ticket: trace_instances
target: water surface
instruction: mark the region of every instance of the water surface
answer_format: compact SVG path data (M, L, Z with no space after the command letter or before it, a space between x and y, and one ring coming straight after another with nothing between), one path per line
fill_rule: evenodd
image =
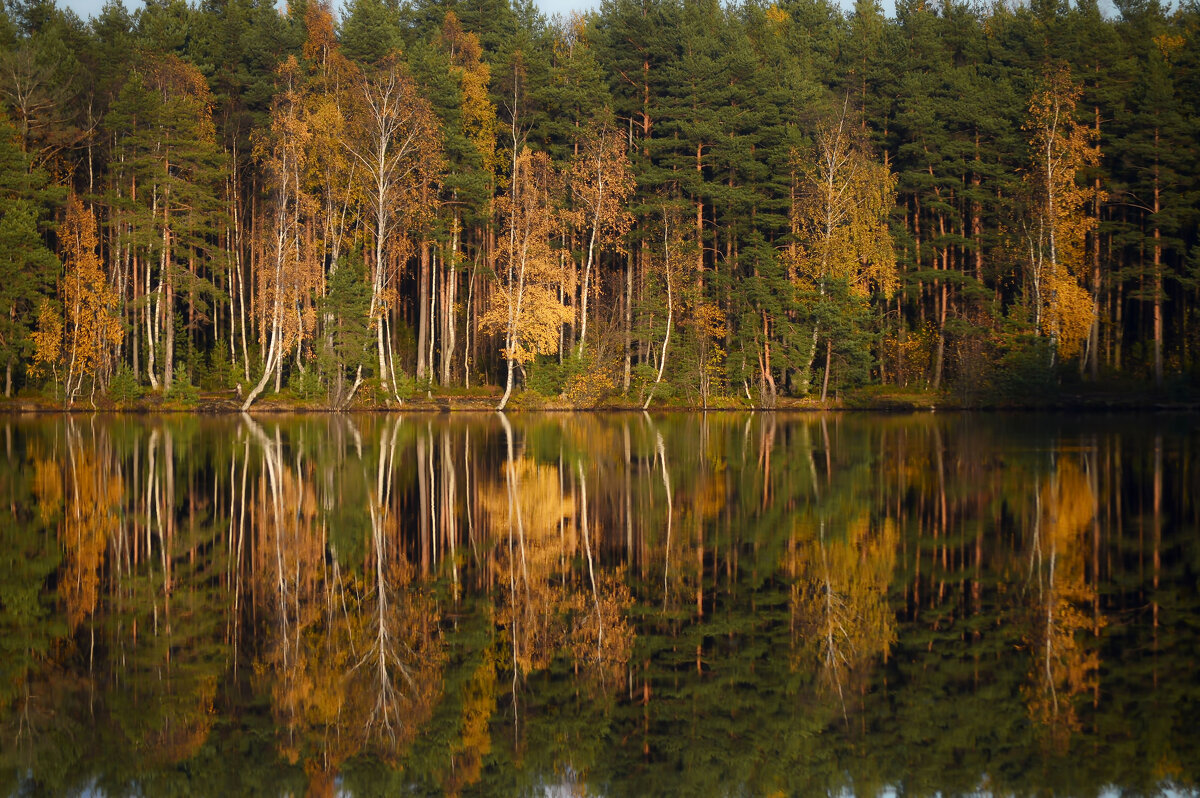
M1193 792L1200 777L1200 501L1200 418L1180 415L517 415L513 416L11 417L1 422L7 462L0 463L0 794L292 795L477 794L727 795L1142 794Z

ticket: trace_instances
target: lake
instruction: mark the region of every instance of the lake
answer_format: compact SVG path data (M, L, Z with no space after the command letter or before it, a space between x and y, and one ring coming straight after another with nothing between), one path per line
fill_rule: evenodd
M800 414L273 415L268 417L12 416L0 421L7 458L0 466L0 793L119 795L735 795L1178 794L1195 792L1200 772L1200 418L1194 415Z

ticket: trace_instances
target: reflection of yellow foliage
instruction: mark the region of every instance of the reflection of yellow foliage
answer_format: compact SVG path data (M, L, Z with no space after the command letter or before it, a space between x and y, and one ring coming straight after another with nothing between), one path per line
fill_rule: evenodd
M397 519L372 506L372 547L362 572L343 570L337 559L327 563L327 548L317 495L303 470L289 468L264 436L268 468L259 481L254 513L260 537L255 548L255 570L263 581L259 591L267 600L267 629L270 635L263 658L255 664L256 679L268 684L280 732L279 750L290 762L302 761L310 780L310 794L327 792L342 762L368 748L388 761L395 761L429 718L441 692L441 672L445 657L435 601L414 580L415 570L402 552L390 546Z
M214 706L217 683L215 674L205 674L199 678L191 694L181 694L177 705L164 714L163 723L150 740L154 759L164 764L174 765L194 758L207 739L216 717Z
M631 591L617 573L604 573L599 578L595 595L586 589L577 590L568 603L575 614L569 641L571 657L591 685L602 687L620 686L631 653L635 635L625 615L633 602Z
M34 461L34 468L33 491L37 499L39 515L43 523L49 523L61 507L62 497L62 479L58 463L53 460L36 457Z
M552 580L562 561L576 547L573 525L563 524L563 533L572 532L566 541L559 541L559 522L571 516L574 508L562 494L558 469L522 457L510 465L513 485L502 483L485 490L482 500L499 553L496 563L501 599L498 615L498 624L509 630L518 666L526 673L547 667L566 636L566 626L560 610L564 595L563 588Z
M562 557L574 552L577 544L574 526L570 521L575 511L570 496L563 496L559 470L556 466L540 464L528 458L519 458L511 465L515 483L512 488L515 505L510 503L508 486L505 481L487 486L482 492L481 502L492 539L506 547L511 530L518 568L529 570L532 578L544 579L556 570ZM560 521L564 521L565 550L559 545ZM498 567L506 570L507 562Z
M266 659L256 664L256 676L269 684L280 731L279 750L291 763L304 759L306 772L317 783L351 757L369 747L388 761L395 761L428 720L440 695L444 656L434 601L415 585L403 586L407 580L394 569L390 569L386 614L380 622L376 597L354 579L326 580L319 593L300 599L300 603L337 608L331 613L312 611L305 629L275 636ZM381 628L386 638L382 657L379 652ZM273 631L280 634L285 627L275 623Z
M462 693L462 735L452 743L450 753L453 764L450 772L443 774L442 786L447 795L457 795L464 787L477 783L481 775L483 759L491 750L491 740L489 726L495 704L496 666L490 652L485 652L484 660L464 686Z
M894 566L897 532L891 519L873 529L868 515L863 514L849 521L843 535L829 531L827 522L807 523L797 528L790 568L794 579L791 602L793 630L797 640L794 655L795 667L808 668L814 660L819 664L823 678L844 697L843 686L848 676L860 675L875 656L886 654L896 637L894 618L887 601L887 592Z
M629 589L617 575L597 571L594 591L590 574L565 585L559 576L581 549L580 535L572 520L575 513L574 497L563 495L558 468L522 458L510 465L513 482L485 487L480 498L498 554L495 561L498 599L497 623L509 631L515 663L524 674L547 667L564 649L594 685L613 684L629 660L634 634L624 615L633 602ZM593 549L597 538L594 529L591 538Z
M74 628L96 609L101 566L109 539L119 531L118 509L123 496L123 482L118 471L106 466L102 449L94 445L78 446L73 438L69 444L74 449L69 460L70 488L59 533L59 539L66 553L66 568L59 579L59 592L65 602L70 626ZM39 463L35 478L41 506L46 497L62 491L56 475Z
M1038 493L1037 518L1031 558L1034 596L1032 621L1027 640L1034 657L1030 673L1030 682L1024 691L1031 717L1045 729L1050 744L1061 750L1079 725L1072 699L1098 685L1099 654L1083 647L1079 632L1102 623L1083 610L1092 605L1095 598L1095 587L1088 584L1086 571L1089 546L1086 537L1095 509L1095 498L1087 478L1073 460L1061 460L1054 475L1045 481Z

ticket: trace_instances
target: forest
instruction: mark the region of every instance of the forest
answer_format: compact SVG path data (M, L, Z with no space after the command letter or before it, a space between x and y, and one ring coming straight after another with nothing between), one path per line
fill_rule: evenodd
M270 0L151 0L133 13L116 0L87 22L49 0L8 0L0 17L0 337L5 393L69 405L150 398L193 405L202 391L232 397L242 409L279 396L328 408L396 407L414 396L481 396L503 408L554 398L574 406L770 406L867 387L1019 401L1070 385L1186 397L1196 384L1200 293L1200 4L1122 0L1107 14L1092 0L1019 4L900 0L892 18L873 0L860 0L850 12L827 0L606 0L595 13L549 19L524 0L351 0L342 8L301 0L280 11Z

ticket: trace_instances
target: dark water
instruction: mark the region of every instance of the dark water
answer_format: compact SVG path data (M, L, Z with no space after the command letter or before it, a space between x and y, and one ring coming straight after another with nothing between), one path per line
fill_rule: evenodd
M483 794L498 795L1190 794L1200 778L1200 419L1194 416L722 415L398 416L219 418L49 417L2 420L0 479L0 794L299 795Z

